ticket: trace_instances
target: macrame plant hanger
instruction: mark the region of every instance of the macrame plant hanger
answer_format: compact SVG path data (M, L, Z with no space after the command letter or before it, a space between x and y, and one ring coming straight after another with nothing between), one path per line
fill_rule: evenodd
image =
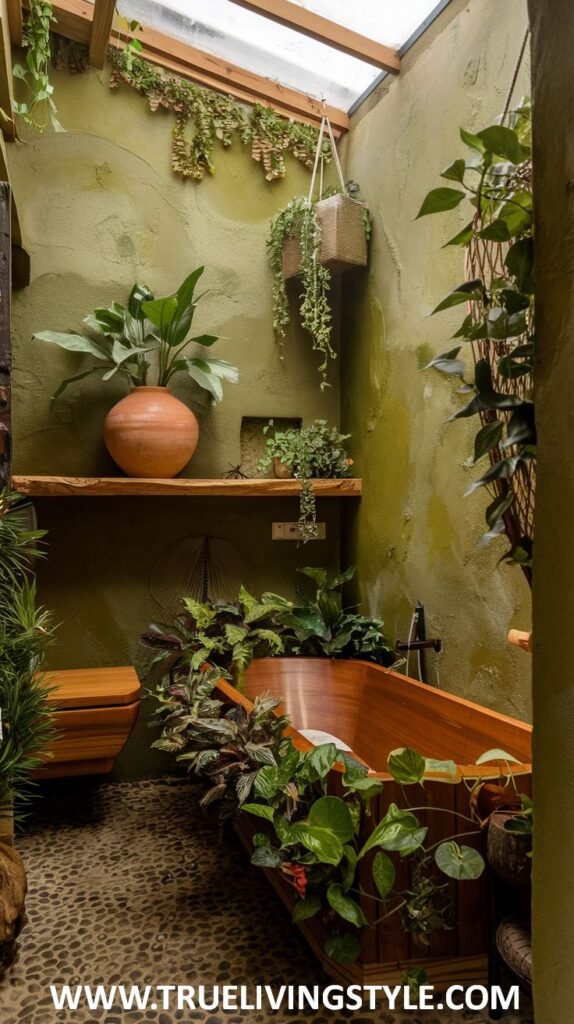
M309 204L313 201L317 173L319 170L319 199L322 199L324 188L324 168L326 159L323 147L326 132L330 142L331 150L334 162L343 194L347 193L345 182L335 140L330 121L326 114L323 114L321 121L318 135L316 152L308 196Z

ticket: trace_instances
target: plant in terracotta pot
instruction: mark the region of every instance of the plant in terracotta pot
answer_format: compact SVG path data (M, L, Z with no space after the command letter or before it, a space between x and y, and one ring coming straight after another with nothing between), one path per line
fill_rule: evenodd
M34 334L35 339L95 358L97 364L63 381L53 397L58 398L67 386L94 373L101 373L105 382L118 374L125 378L131 387L131 392L110 410L104 424L104 440L113 459L128 476L169 478L181 471L193 454L198 443L199 429L195 414L169 391L172 378L183 373L218 402L223 396L222 380L237 383L239 376L237 368L225 360L189 353L192 344L207 350L219 339L213 335L188 336L200 297L194 293L204 268L200 266L190 274L172 295L156 299L148 287L135 283L126 307L115 301L109 308L99 308L84 318L85 333L44 331Z
M275 477L281 479L292 477L301 480L299 528L303 543L316 538L316 504L311 482L313 478L341 478L348 475L352 460L348 457L345 446L351 435L342 435L335 427L330 427L325 420L317 420L305 428L277 432L271 419L263 431L267 436L265 453L258 466L259 473L267 474L272 470Z

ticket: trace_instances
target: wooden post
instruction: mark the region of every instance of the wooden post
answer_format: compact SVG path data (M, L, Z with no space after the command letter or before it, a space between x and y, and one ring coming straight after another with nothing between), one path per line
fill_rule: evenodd
M574 887L571 880L574 860L574 658L571 626L574 620L574 533L571 526L574 503L574 461L571 454L574 423L574 80L571 63L574 50L574 6L571 0L528 0L532 37L535 228L536 248L536 404L538 451L533 587L534 826L533 879L533 933L534 995L536 1024L563 1024L572 1014L572 965L574 961Z
M11 326L10 310L11 306L11 190L8 183L0 181L0 486L9 486L11 481Z

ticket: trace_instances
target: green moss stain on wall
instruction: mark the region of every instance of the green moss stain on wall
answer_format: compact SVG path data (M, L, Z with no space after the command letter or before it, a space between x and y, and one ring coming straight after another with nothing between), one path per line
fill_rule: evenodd
M318 416L338 424L339 392L336 366L329 391L320 393L316 358L308 338L294 325L287 340L285 366L280 361L272 330L270 273L265 244L270 218L296 193L308 190L308 173L295 161L290 161L286 180L270 184L240 142L216 154L216 174L197 185L174 177L170 165L170 116L150 113L144 101L130 90L108 91L106 71L79 75L55 74L56 98L64 133L31 138L25 144L10 148L10 169L32 267L31 285L15 295L13 307L15 473L106 476L117 472L102 443L102 425L107 411L127 390L120 380L104 385L95 377L73 386L55 406L49 399L61 380L79 367L74 356L30 340L34 330L80 328L85 312L116 299L125 301L135 279L145 282L160 295L173 290L194 267L204 264L207 293L193 323L197 333L218 333L217 354L241 367L240 385L226 385L224 402L213 407L187 382L178 382L173 390L193 407L200 419L200 443L186 474L197 477L219 477L240 461L241 417L285 417L309 422ZM324 564L335 570L339 561L339 502L329 499L318 502L318 519L326 521L328 540L297 549L290 543L271 543L271 522L297 519L296 501L152 498L148 499L51 499L37 502L40 525L49 530L49 560L39 567L40 597L62 624L51 657L51 667L82 667L134 663L143 677L144 655L137 638L151 620L163 617L150 592L150 573L165 549L179 538L209 534L232 542L251 565L253 588L294 592L297 565ZM121 776L144 775L167 766L165 757L149 754L150 735L145 723L151 709L147 704L136 732L116 769Z
M406 638L415 601L425 604L428 635L441 637L445 649L440 658L428 657L429 679L454 692L523 718L530 715L529 659L505 644L509 627L529 628L531 621L529 588L518 570L499 565L503 542L479 548L487 495L479 492L466 499L464 493L480 472L465 464L471 452L475 423L447 421L464 400L451 380L425 368L432 356L455 346L451 338L461 322L460 308L429 318L426 314L465 276L461 250L440 248L462 225L465 213L415 220L425 193L441 184L439 172L460 154L459 126L478 131L501 111L526 26L525 0L491 1L469 5L455 0L403 60L400 77L386 82L355 116L345 145L346 175L359 183L373 220L369 271L347 274L343 282L342 426L353 434L357 474L364 477L364 494L358 510L345 510L345 556L359 567L353 596L385 619L391 639ZM517 86L517 97L528 91L527 68Z

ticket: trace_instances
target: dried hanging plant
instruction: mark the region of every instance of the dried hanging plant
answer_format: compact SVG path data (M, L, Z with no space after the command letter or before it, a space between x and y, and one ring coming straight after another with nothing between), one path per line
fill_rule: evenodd
M201 181L206 173L214 173L213 153L217 142L227 149L237 134L244 144L250 144L252 159L262 164L266 180L271 181L286 175L285 153L289 152L308 168L312 168L319 131L314 126L294 120L286 120L271 108L258 104L251 109L238 105L231 96L216 92L162 71L131 51L110 47L107 54L113 68L109 88L117 88L122 82L148 98L150 110L164 109L174 112L176 119L172 132L172 169L181 177ZM326 157L330 158L330 150L327 146Z

